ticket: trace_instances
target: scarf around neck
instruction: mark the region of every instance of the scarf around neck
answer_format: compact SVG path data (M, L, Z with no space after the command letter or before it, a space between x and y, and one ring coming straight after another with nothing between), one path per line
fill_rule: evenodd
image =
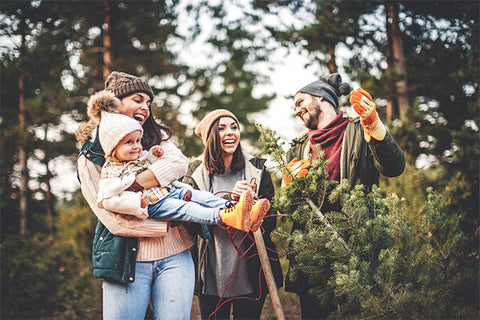
M349 122L348 118L342 116L344 112L340 111L335 119L325 127L317 130L309 130L309 137L311 144L311 149L310 151L313 155L312 160L318 159L315 150L318 143L325 155L325 158L328 162L327 170L329 174L329 180L340 180L340 158L343 139L346 127Z

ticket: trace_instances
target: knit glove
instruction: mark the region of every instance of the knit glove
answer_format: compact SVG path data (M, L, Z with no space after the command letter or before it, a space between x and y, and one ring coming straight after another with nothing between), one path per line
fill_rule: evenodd
M300 160L300 161L296 158L295 158L289 162L286 166L290 172L293 177L293 178L302 177L306 176L308 172L308 168L310 167L310 161L308 160ZM287 170L283 170L282 173L282 187L287 185L292 180L286 171Z
M361 118L362 123L364 130L364 135L367 142L371 141L371 137L375 138L376 140L381 141L385 138L386 133L386 129L379 117L376 111L376 106L370 94L362 88L359 88L351 92L350 102L357 114L359 114Z

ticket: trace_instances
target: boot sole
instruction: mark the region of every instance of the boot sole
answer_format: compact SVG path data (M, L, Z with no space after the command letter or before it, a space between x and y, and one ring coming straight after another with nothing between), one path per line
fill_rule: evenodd
M263 219L266 214L270 208L270 202L266 199L261 199L257 201L259 207L257 212L258 214L255 220L253 221L252 222L251 229L249 229L253 232L256 232L259 228L263 222Z
M242 208L242 230L246 232L249 232L252 223L250 214L252 209L254 200L251 192L247 191L243 192L238 202L243 204Z

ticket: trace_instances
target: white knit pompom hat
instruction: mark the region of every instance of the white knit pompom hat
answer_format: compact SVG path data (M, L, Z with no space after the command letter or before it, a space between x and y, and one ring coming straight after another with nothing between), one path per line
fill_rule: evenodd
M102 111L101 116L99 127L99 137L100 143L104 151L105 155L111 155L112 151L123 138L128 134L135 131L139 130L143 133L143 129L139 122L132 118L122 114L112 113Z

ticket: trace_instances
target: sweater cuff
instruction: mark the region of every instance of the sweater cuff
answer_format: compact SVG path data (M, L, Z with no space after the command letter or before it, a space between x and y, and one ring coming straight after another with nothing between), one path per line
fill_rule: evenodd
M149 168L154 174L160 185L161 186L169 186L174 180L178 180L186 174L188 167L188 161L183 164L178 162L173 164L171 161L161 161L164 159L154 162Z

